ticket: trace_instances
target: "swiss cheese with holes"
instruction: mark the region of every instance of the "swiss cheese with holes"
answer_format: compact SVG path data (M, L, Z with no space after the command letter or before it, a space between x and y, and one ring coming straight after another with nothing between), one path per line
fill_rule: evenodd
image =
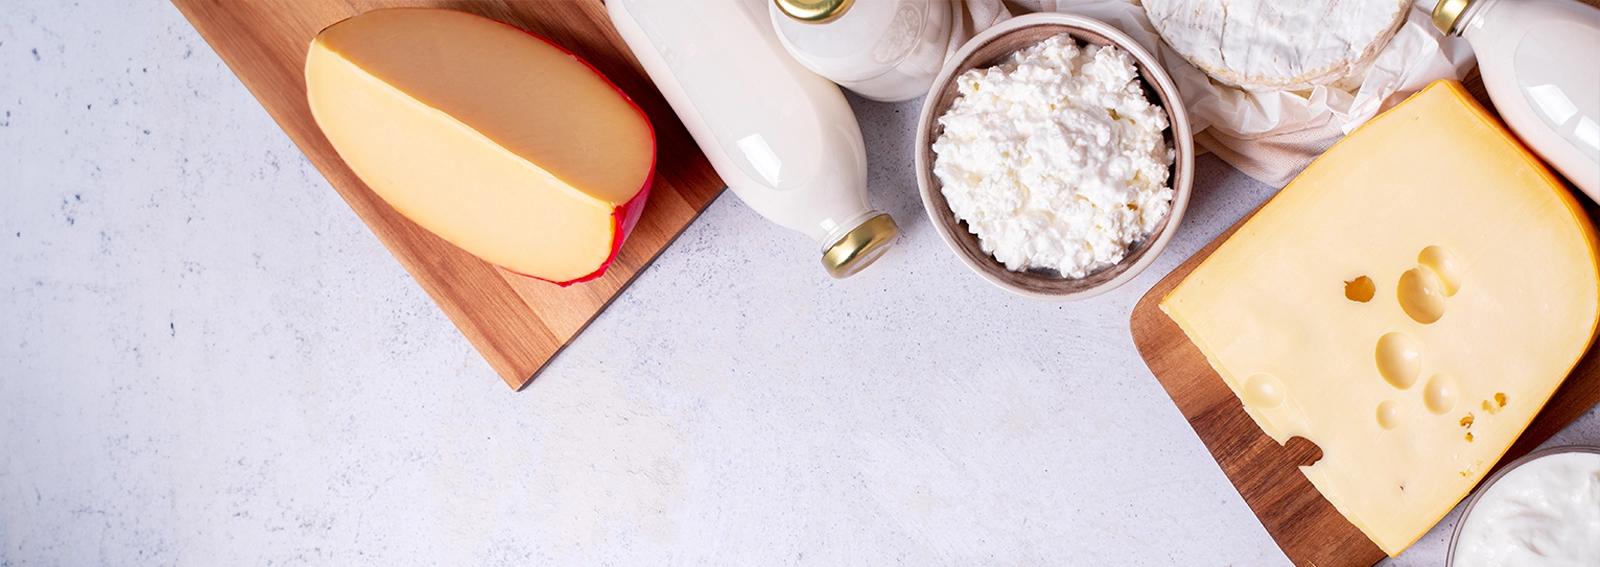
M1592 343L1600 313L1600 280L1594 227L1575 199L1552 174L1454 81L1438 82L1373 120L1330 149L1276 196L1161 302L1161 306L1207 358L1263 431L1280 443L1301 436L1321 447L1323 458L1301 470L1324 497L1389 555L1396 556L1448 512L1502 455L1543 406Z

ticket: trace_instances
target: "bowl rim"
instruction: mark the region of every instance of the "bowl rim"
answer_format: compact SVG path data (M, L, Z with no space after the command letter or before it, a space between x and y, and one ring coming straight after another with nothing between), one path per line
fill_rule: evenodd
M1480 482L1472 495L1467 501L1466 506L1458 517L1448 544L1445 566L1452 567L1458 543L1462 530L1476 505L1499 480L1525 464L1552 455L1571 453L1588 453L1600 455L1600 446L1579 444L1570 444L1549 447L1533 451L1507 464Z
M930 87L919 115L914 156L920 195L925 213L948 248L971 270L989 283L1014 294L1041 301L1064 302L1091 298L1118 288L1143 272L1165 248L1181 223L1190 197L1193 177L1193 138L1187 113L1176 85L1158 59L1130 36L1108 23L1080 15L1056 12L1039 12L1014 17L979 32L948 59ZM1081 290L1066 292L1045 292L1024 288L990 273L983 261L1004 267L990 255L981 260L963 252L952 227L938 217L940 213L949 214L948 207L937 206L931 193L940 190L931 185L932 169L924 150L930 147L935 102L940 93L975 52L1001 36L1022 29L1036 26L1058 26L1066 28L1063 34L1078 30L1106 38L1115 46L1128 52L1134 58L1143 80L1152 83L1157 93L1146 93L1176 104L1160 104L1167 115L1175 154L1174 173L1168 183L1174 192L1170 210L1161 229L1147 237L1147 249L1111 279Z

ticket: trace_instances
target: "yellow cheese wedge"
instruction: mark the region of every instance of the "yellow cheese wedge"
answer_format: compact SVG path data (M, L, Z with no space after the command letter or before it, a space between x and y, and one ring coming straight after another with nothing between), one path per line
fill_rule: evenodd
M587 64L561 48L509 25L451 10L405 8L373 11L339 22L321 32L311 44L305 68L310 109L326 137L357 176L401 214L460 248L512 271L564 284L600 276L643 210L655 163L654 135L647 118L624 94Z
M1354 132L1306 169L1162 301L1161 308L1182 327L1265 433L1280 443L1298 435L1321 447L1323 458L1301 470L1325 498L1390 556L1399 554L1448 512L1496 462L1542 407L1591 344L1600 318L1600 287L1594 227L1571 195L1553 175L1454 81L1437 82Z

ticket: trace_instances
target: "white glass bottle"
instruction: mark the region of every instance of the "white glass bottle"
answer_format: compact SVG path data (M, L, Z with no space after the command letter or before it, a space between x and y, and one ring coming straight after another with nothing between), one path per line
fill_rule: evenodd
M943 65L954 26L952 0L772 0L768 2L771 21L784 47L805 67L869 99L895 103L924 96Z
M729 188L754 210L782 226L805 233L822 244L823 265L833 277L848 277L876 260L899 235L893 219L871 207L866 192L867 163L861 131L851 108L836 85L808 70L787 54L774 34L763 0L609 0L606 6L614 26Z
M1600 9L1572 0L1440 0L1433 12L1434 24L1446 33L1464 37L1474 50L1487 91L1507 125L1532 149L1593 199L1600 200L1600 60Z

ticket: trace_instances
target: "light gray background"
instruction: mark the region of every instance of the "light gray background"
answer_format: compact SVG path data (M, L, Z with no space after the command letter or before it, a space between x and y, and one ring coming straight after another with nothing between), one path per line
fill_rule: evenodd
M919 101L891 106L852 99L868 141L873 199L900 222L906 236L879 264L849 281L826 278L813 243L763 220L729 193L722 197L523 392L511 392L304 158L175 8L164 2L0 0L0 330L0 565L1284 565L1288 564L1135 352L1126 323L1133 304L1152 284L1272 192L1209 156L1200 158L1191 209L1173 243L1148 272L1112 294L1076 304L1049 305L1008 296L967 271L940 241L919 207L909 153ZM1440 565L1454 513L1390 565ZM1600 444L1600 413L1593 409L1551 442Z

